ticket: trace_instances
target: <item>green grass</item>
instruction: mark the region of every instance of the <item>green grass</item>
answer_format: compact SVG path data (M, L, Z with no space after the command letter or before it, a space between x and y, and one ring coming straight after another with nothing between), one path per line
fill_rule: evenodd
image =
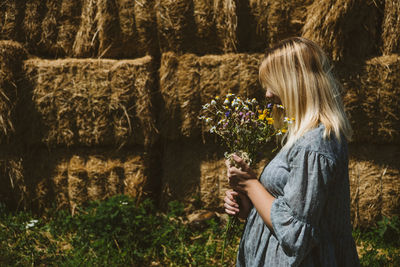
M116 196L105 201L91 203L87 206L78 210L73 217L68 211L54 210L39 218L27 212L12 213L7 211L6 207L0 205L0 266L20 266L35 265L58 266L220 266L234 266L242 225L238 229L226 250L224 263L220 262L221 250L223 242L225 223L217 218L210 219L202 225L189 225L184 219L184 208L182 204L176 201L170 202L168 212L160 213L149 199L139 205L135 205L135 201L125 196ZM400 241L399 221L398 217L394 217L390 220L386 218L380 222L376 228L365 230L355 230L353 234L360 249L361 261L364 266L400 266L400 258L399 253Z
M400 221L398 216L394 216L390 219L385 217L380 221L378 222L376 227L368 229L357 229L353 231L353 236L359 249L360 262L362 266L378 267L385 266L400 266Z

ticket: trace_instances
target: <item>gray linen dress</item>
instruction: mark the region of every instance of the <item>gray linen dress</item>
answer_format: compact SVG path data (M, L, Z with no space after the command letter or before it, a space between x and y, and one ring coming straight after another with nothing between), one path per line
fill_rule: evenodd
M237 257L236 266L338 266L359 266L359 261L352 233L350 218L350 202L347 142L343 139L340 143L334 136L324 139L323 134L325 128L321 123L318 127L308 132L302 137L289 149L280 151L276 156L264 169L260 177L260 181L263 185L275 198L271 208L271 219L273 227L273 232L268 228L254 207L250 211L240 243Z

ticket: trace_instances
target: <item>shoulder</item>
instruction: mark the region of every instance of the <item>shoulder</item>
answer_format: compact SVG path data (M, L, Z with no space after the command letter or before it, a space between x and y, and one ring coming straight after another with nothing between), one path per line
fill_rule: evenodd
M319 126L309 131L296 141L290 149L289 147L288 155L287 153L289 162L299 157L303 158L307 156L323 158L324 160L328 161L332 164L334 164L347 156L347 143L344 137L340 140L333 134L325 137L324 134L325 128L323 124L320 124Z

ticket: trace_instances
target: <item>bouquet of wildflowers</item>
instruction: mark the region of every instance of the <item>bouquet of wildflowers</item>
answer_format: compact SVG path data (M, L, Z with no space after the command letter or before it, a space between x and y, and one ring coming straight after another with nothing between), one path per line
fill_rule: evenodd
M273 104L268 104L264 106L258 103L257 99L244 99L229 92L225 98L216 97L209 103L203 105L199 119L205 122L209 132L219 136L227 149L224 156L231 161L232 165L236 165L231 157L235 153L251 166L255 164L257 159L257 155L267 142L275 135L279 135L286 132L287 128L275 130L273 126L274 122L272 116ZM224 255L224 249L226 244L228 233L238 222L236 217L229 217L222 250L222 262ZM291 123L291 119L285 118L284 123ZM282 104L275 107L283 109Z
M225 156L230 159L231 155L234 153L241 157L250 165L254 165L257 155L264 144L268 142L275 134L281 134L285 132L285 129L276 131L273 126L274 121L271 116L273 104L269 104L265 106L259 104L255 98L251 99L243 99L229 92L223 100L217 96L208 103L203 105L200 117L199 118L204 121L210 132L219 136L227 149ZM280 104L278 107L284 108Z

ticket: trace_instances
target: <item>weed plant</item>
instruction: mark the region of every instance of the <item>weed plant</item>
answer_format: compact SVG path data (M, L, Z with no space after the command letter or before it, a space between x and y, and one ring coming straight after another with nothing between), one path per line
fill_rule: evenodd
M176 201L170 202L166 212L160 212L150 200L145 200L137 206L134 199L124 196L116 196L104 201L92 202L81 208L72 216L68 210L53 210L39 218L28 212L9 212L5 206L0 204L0 266L22 266L35 265L58 266L234 266L237 248L243 223L233 235L232 245L226 249L224 263L220 262L225 223L217 218L210 219L201 225L189 224L185 219L184 208L183 204ZM397 216L391 219L385 218L373 229L356 229L353 234L360 249L360 259L363 266L400 266L400 221Z

